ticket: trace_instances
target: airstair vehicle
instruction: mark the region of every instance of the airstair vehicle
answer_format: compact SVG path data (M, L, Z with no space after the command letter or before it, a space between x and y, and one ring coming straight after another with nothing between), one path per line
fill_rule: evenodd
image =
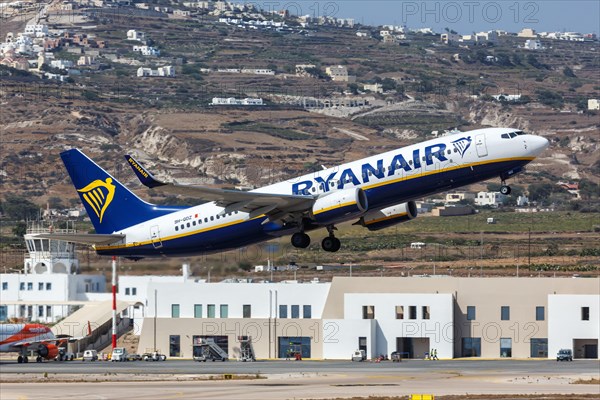
M219 346L215 343L214 339L208 338L200 338L197 343L193 347L193 359L196 361L202 361L204 362L208 360L217 361L227 361L229 358L228 354Z
M240 354L239 361L247 362L245 361L251 362L256 361L255 355L252 343L252 338L249 336L238 336L238 340L240 343Z

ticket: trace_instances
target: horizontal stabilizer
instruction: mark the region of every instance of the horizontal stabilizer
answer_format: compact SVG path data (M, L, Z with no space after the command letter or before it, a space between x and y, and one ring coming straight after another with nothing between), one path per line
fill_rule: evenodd
M114 234L79 234L57 233L50 233L48 234L42 234L36 235L37 238L46 239L57 240L75 243L90 245L107 245L118 242L124 239L126 235Z

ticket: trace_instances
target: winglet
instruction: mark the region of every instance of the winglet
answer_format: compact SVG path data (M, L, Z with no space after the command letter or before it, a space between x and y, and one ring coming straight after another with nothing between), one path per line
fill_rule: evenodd
M130 155L125 155L125 158L142 184L150 188L152 188L166 185L166 183L159 181L153 177L153 175L148 171Z

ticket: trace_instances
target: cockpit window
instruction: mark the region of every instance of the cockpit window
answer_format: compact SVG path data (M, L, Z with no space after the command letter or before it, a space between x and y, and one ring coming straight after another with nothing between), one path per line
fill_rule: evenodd
M501 134L501 138L506 139L510 139L520 135L526 135L526 133L522 131L516 131L512 132Z

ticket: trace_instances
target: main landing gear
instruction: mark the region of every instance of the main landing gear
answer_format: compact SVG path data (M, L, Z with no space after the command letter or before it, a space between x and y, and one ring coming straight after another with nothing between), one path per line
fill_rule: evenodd
M323 239L321 244L324 251L331 252L337 252L341 247L341 241L333 236L330 236Z
M333 232L336 228L332 225L326 227L330 236L323 239L321 243L323 250L329 252L337 252L341 248L341 244L340 240L335 237ZM291 243L294 247L303 249L308 247L311 241L310 237L304 232L297 232L292 235L291 239Z
M331 252L337 252L341 247L341 243L339 239L337 239L334 235L334 231L337 229L332 225L327 226L327 228L329 235L329 236L323 239L321 244L324 251Z
M506 185L505 181L502 181L502 185L500 189L500 193L503 195L510 195L511 191L512 191L510 186Z
M309 236L306 233L302 232L297 232L292 235L291 239L291 243L294 247L299 248L307 248L310 244L311 240Z
M20 363L28 363L28 357L26 356L19 355L17 359L17 362Z

